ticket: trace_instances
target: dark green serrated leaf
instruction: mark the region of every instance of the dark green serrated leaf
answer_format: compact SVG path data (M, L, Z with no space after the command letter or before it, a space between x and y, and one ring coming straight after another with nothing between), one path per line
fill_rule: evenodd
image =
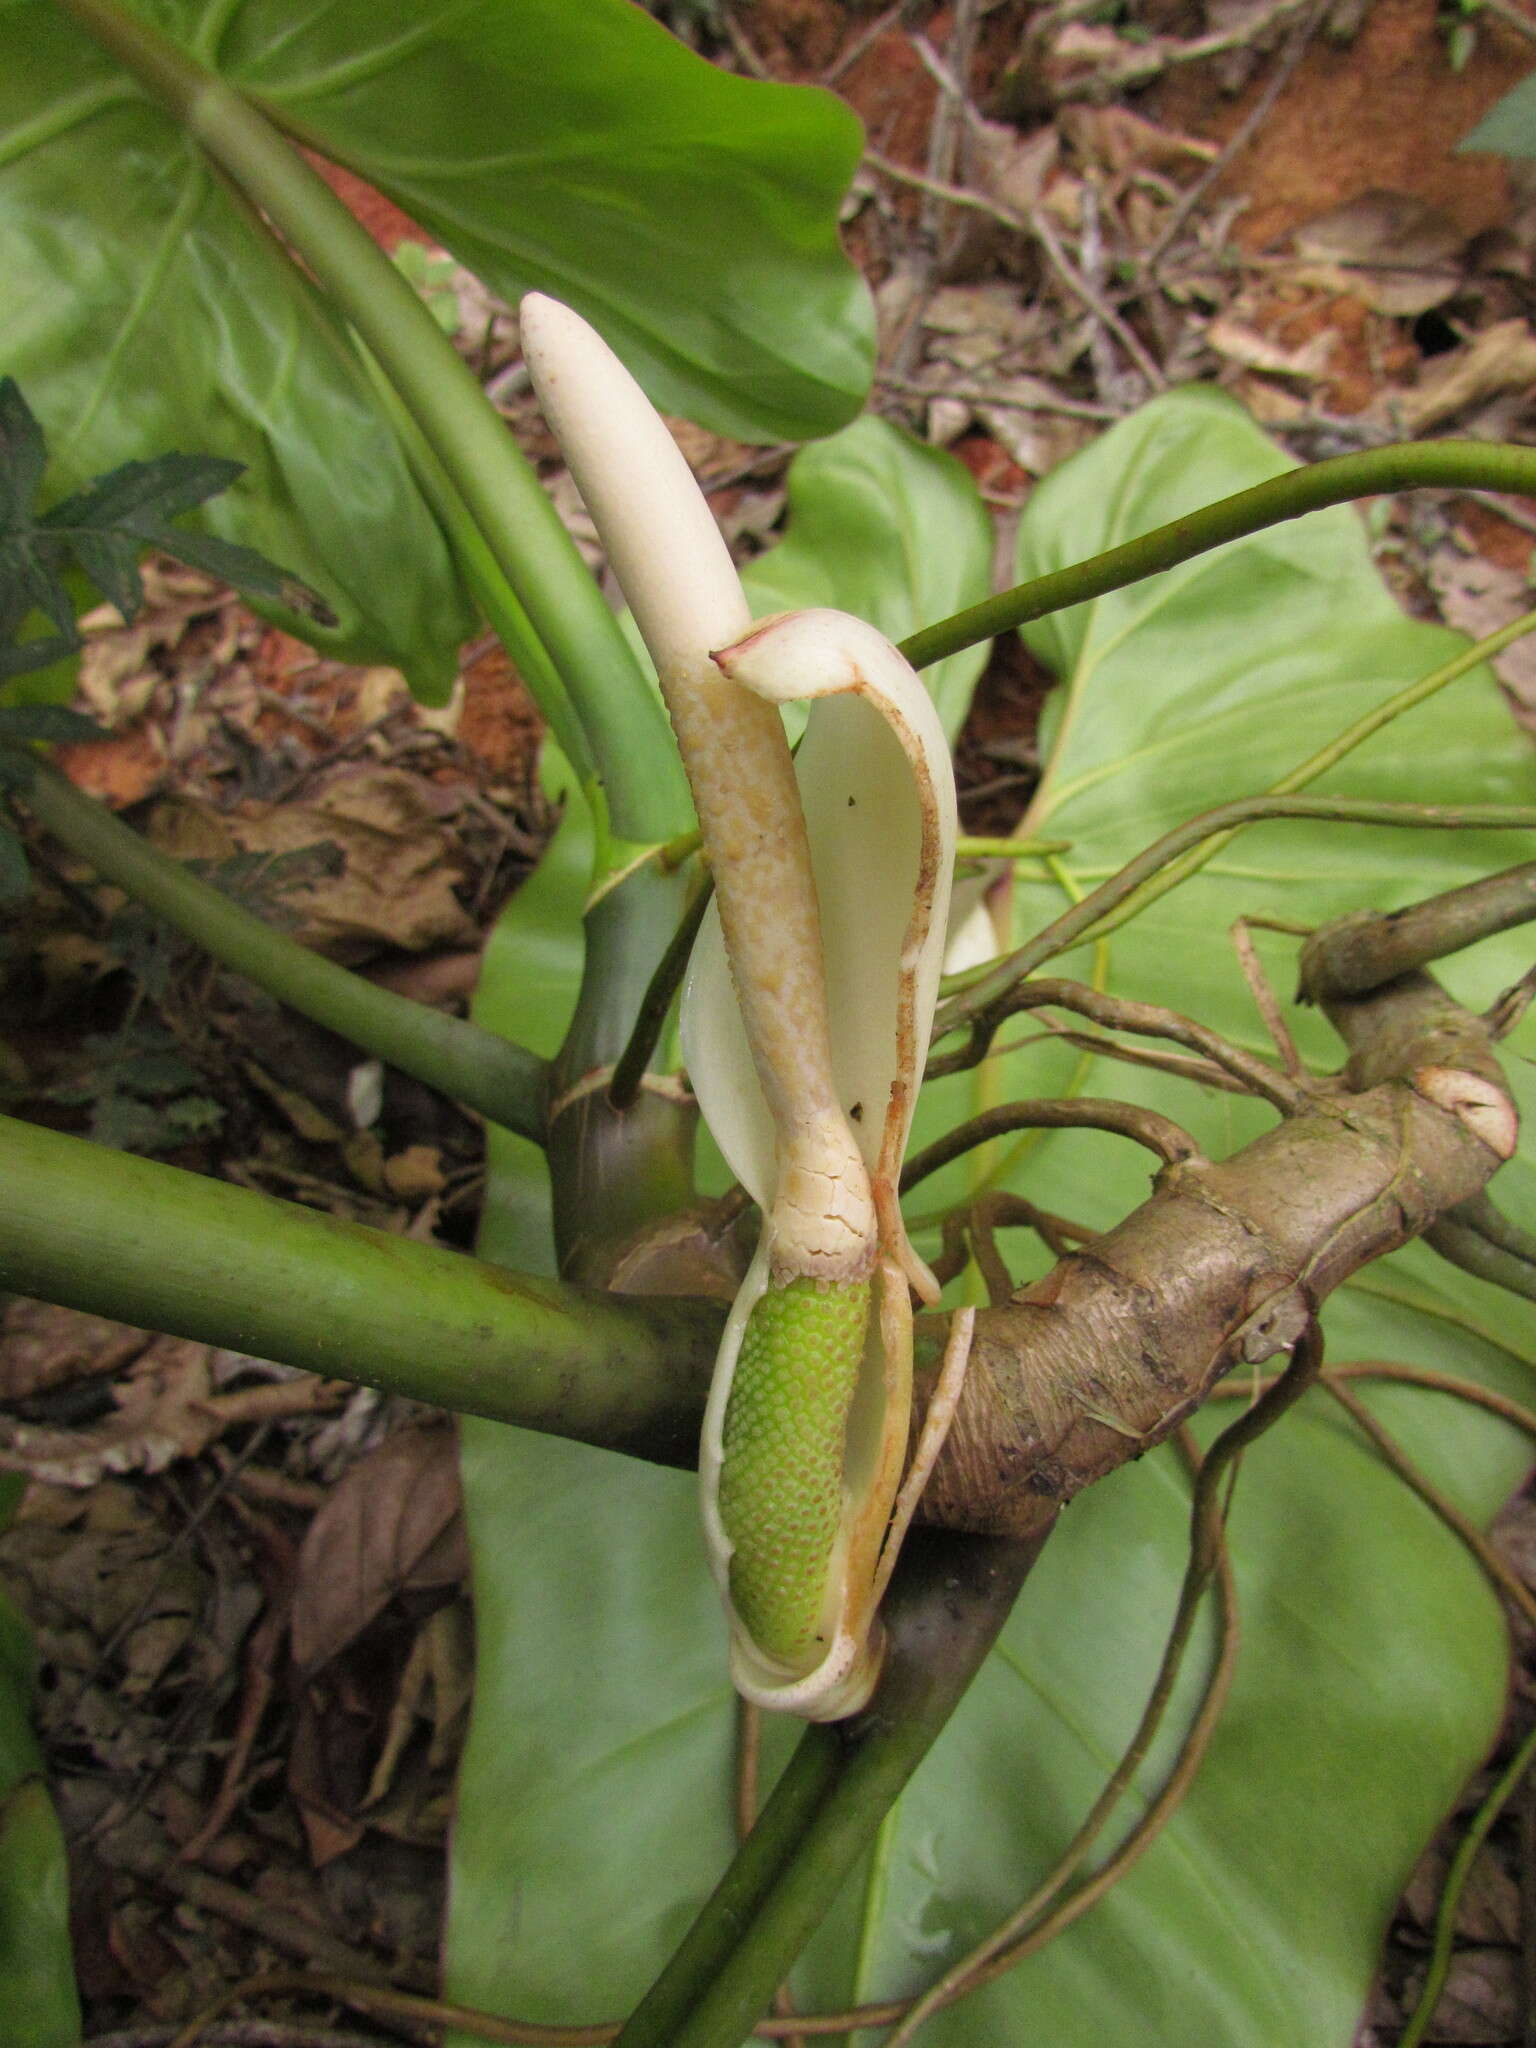
M22 842L6 823L0 822L0 904L22 900L30 891L30 869Z
M46 464L46 452L43 434L14 377L0 378L0 531L21 524L35 504Z
M0 683L47 668L76 651L80 642L75 638L49 634L8 645L0 643ZM5 622L0 615L0 638L4 638Z
M88 576L128 619L143 603L137 560L144 547L155 546L176 559L220 578L247 596L272 599L320 623L335 624L335 615L324 599L254 549L177 526L173 522L230 488L243 473L245 465L225 458L174 453L146 461L129 461L53 507L38 523L38 534L68 546Z
M109 529L140 533L155 529L228 489L244 472L244 464L222 457L170 453L148 460L132 460L101 476L53 507L39 523L52 531Z
M111 736L96 720L62 705L0 705L0 741L38 741L72 743L103 741Z
M13 378L0 385L0 642L8 641L38 611L57 628L57 635L0 647L0 680L49 665L79 645L74 607L62 575L71 556L88 579L129 621L144 602L138 558L150 545L220 578L248 596L270 598L316 623L335 625L335 615L319 595L253 549L177 527L173 522L229 488L245 470L243 464L224 457L174 453L147 460L131 460L75 491L40 516L34 508L47 454L42 431ZM37 733L31 737L83 737L97 734Z

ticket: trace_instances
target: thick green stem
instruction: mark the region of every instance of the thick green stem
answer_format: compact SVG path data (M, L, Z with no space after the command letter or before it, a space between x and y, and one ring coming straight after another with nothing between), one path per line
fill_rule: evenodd
M0 1288L452 1408L686 1467L696 1459L698 1420L718 1344L723 1312L717 1304L685 1300L632 1300L524 1276L435 1246L357 1225L237 1187L11 1119L0 1118Z
M28 757L28 782L19 794L36 819L99 873L161 916L218 960L300 1012L438 1090L525 1137L542 1140L545 1122L546 1064L525 1049L469 1023L380 988L295 942L153 847L46 762Z
M581 784L591 784L598 772L586 734L560 674L496 558L435 453L371 354L366 360L381 402L404 448L418 482L451 540L457 567L478 606L518 670Z
M648 861L589 904L584 917L585 953L581 991L566 1039L552 1065L547 1151L553 1192L553 1217L560 1272L575 1280L602 1278L614 1246L660 1218L686 1208L694 1198L693 1162L698 1120L697 1105L673 1079L645 1075L628 1105L617 1109L609 1099L609 1082L634 1033L635 1021L689 902L690 877Z
M845 1746L835 1725L810 1724L731 1864L661 1975L629 2018L615 2048L670 2048L679 2028L731 1960L736 1945L793 1858L842 1766Z
M885 1674L866 1714L842 1727L844 1750L819 1802L802 1799L802 1774L809 1775L825 1734L813 1728L789 1768L782 1808L777 1787L757 1825L771 1830L773 1875L744 1923L729 1874L681 1949L618 2037L617 2048L735 2048L750 2034L892 1805L947 1722L1002 1627L1045 1535L1024 1543L922 1530L908 1540L886 1610L892 1640ZM708 1989L701 1989L700 1958L709 1953L722 1958ZM752 1856L756 1829L738 1854L738 1864Z
M105 0L57 0L173 116L294 249L372 353L421 431L543 642L581 715L599 764L616 833L637 842L669 838L691 822L691 803L663 711L545 493L499 416L411 286L270 120L236 90L143 21Z
M1105 594L1175 566L1214 547L1323 508L1366 496L1424 487L1482 489L1536 496L1536 449L1471 441L1401 444L1328 459L1292 471L1183 516L1089 560L1026 582L925 628L901 643L901 652L919 669L1036 619Z

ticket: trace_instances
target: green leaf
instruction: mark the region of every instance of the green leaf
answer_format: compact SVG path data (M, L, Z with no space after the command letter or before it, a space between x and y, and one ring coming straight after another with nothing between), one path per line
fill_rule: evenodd
M1513 157L1536 157L1536 72L1532 72L1500 100L1458 146L1459 151L1486 151Z
M0 685L25 675L35 677L35 673L57 667L78 651L78 642L73 635L54 634L34 637L9 646L0 641ZM72 673L59 694L69 695L74 685Z
M725 1807L679 1831L676 1802L679 1785L719 1787L732 1740L722 1625L701 1552L692 1477L478 1420L462 1424L464 1488L472 1551L478 1670L473 1718L461 1772L452 1853L446 1980L451 1996L515 2015L612 2014L639 1995L665 1946L683 1929L687 1898L706 1892L730 1843ZM548 1055L558 1050L575 1005L583 952L580 919L594 852L590 813L573 788L558 833L535 874L509 903L486 950L474 1018ZM548 1176L540 1149L493 1129L479 1253L522 1270L554 1271ZM573 1929L604 1927L573 1970ZM667 1885L635 1884L634 1872L664 1870Z
M798 453L789 472L787 526L784 540L750 565L743 578L755 614L824 604L855 613L899 641L926 621L960 609L988 595L993 545L991 524L973 477L957 459L870 415L831 438ZM988 654L985 642L934 665L923 674L951 740L958 732Z
M22 842L8 826L0 821L0 904L13 903L25 898L30 888L30 869Z
M829 93L738 78L703 62L625 0L584 0L578 28L565 0L431 0L345 0L296 20L284 0L245 0L222 31L220 67L286 126L381 189L508 301L533 287L554 293L586 316L627 361L658 405L746 439L804 438L840 427L860 408L870 378L874 336L869 294L838 246L836 212L863 146L858 121Z
M1353 2037L1389 1913L1419 1849L1485 1751L1503 1709L1506 1642L1494 1602L1460 1545L1367 1453L1322 1394L1245 1459L1232 1525L1245 1633L1238 1683L1215 1748L1170 1829L1106 1900L1012 1975L927 2028L936 2045L1015 2037L1027 2026L1067 2048L1109 2040L1260 2048L1283 2038L1343 2048ZM1370 705L1446 658L1458 637L1405 620L1373 571L1359 519L1345 508L1277 529L1030 628L1025 637L1064 676L1047 724L1048 769L1027 826L1073 841L1055 883L1022 876L1014 883L1014 932L1021 938L1176 821L1225 798L1262 791ZM1183 1556L1187 1487L1163 1451L1087 1493L1061 1522L988 1671L887 1830L879 1879L886 1914L864 1950L873 1988L907 1989L947 1964L1044 1871L1090 1803L1149 1689ZM1522 857L1516 836L1293 825L1257 827L1099 948L1051 966L1187 1013L1260 1052L1264 1036L1224 932L1240 913L1319 921L1355 906L1391 907ZM1021 577L1064 565L1281 470L1286 461L1237 409L1214 393L1159 399L1048 479L1028 506L1019 541ZM1372 1268L1326 1312L1332 1359L1393 1357L1480 1379L1528 1401L1536 1316L1417 1249ZM1374 798L1520 800L1530 792L1529 754L1484 672L1385 729L1317 786ZM1262 1109L1069 1049L1029 1047L964 1102L951 1082L923 1101L924 1129L956 1120L988 1085L994 1098L1067 1092L1117 1095L1162 1108L1221 1156L1271 1121ZM1389 1389L1368 1398L1461 1508L1486 1519L1519 1480L1527 1453L1509 1430L1442 1397ZM1147 1166L1116 1140L1053 1134L999 1149L982 1174L1101 1227L1146 1197ZM1446 981L1477 1004L1520 973L1524 944L1510 934L1447 966ZM1293 985L1296 940L1258 932L1259 953L1282 991ZM1306 1053L1326 1068L1342 1058L1325 1025L1305 1013L1296 1023ZM1523 1163L1500 1174L1494 1196L1526 1215L1530 1176ZM1004 1240L1010 1261L1030 1278L1047 1260L1021 1233ZM1167 1763L1167 1740L1118 1827L1132 1819ZM1510 1059L1516 1089L1531 1094L1524 1063Z
M61 1829L41 1777L42 1761L29 1720L35 1661L27 1628L9 1598L0 1592L0 1992L9 2040L18 2048L73 2048L81 2036L69 1941L68 1868ZM21 1478L0 1477L0 1526L8 1522L24 1489Z
M62 705L29 705L0 705L0 742L36 741L74 743L101 741L109 737L108 731L92 718Z
M285 0L239 0L212 13L195 0L172 0L155 19L303 139L383 187L506 296L536 284L571 297L626 353L662 402L729 431L771 438L827 431L855 412L868 382L873 336L867 293L836 244L836 206L860 151L857 122L828 94L731 78L695 58L624 0L590 0L577 20L563 2L359 0L296 12ZM49 0L16 0L0 9L0 228L7 250L7 367L22 381L48 430L58 490L155 448L198 447L247 466L240 484L197 518L210 534L288 564L335 609L329 629L265 599L266 608L330 652L403 666L421 694L442 695L474 616L438 524L374 398L367 369L321 301L182 135Z
M46 464L46 452L42 431L13 377L0 378L0 532L17 527L29 519L36 502Z

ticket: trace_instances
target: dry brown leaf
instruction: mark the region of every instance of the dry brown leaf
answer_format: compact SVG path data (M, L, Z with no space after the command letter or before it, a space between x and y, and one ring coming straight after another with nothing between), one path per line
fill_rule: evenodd
M1426 2037L1429 2042L1464 2044L1464 2048L1490 2048L1519 2038L1520 2004L1517 1958L1513 1948L1468 1948L1455 1954ZM1407 1994L1411 2003L1418 1984L1411 1979Z
M1055 128L1047 126L1026 137L1010 124L978 120L968 128L966 140L966 182L980 194L1020 216L1026 216L1043 198L1048 180L1058 161L1061 146ZM1009 232L1002 223L993 223L998 232ZM985 216L973 216L979 224Z
M382 1143L372 1129L362 1129L349 1134L342 1145L342 1155L349 1170L359 1185L371 1194L385 1198L389 1193L384 1176L384 1151Z
M213 1389L220 1354L211 1346L164 1336L141 1342L136 1362L111 1388L118 1413L96 1424L73 1430L0 1419L0 1469L24 1472L36 1480L76 1489L93 1487L107 1475L136 1471L159 1472L181 1458L199 1455L229 1426L333 1408L351 1395L351 1387L302 1375L291 1380L219 1393Z
M148 1693L189 1638L209 1599L206 1576L194 1554L172 1552L168 1530L138 1489L108 1479L88 1492L74 1516L43 1488L28 1492L27 1511L0 1539L0 1557L8 1583L17 1589L37 1634L39 1654L68 1679L38 1699L44 1726L88 1741L102 1760L132 1767L143 1765L144 1725L123 1712L123 1696ZM103 1660L107 1645L115 1644L115 1664Z
M101 741L64 744L55 749L55 764L79 788L111 808L124 809L144 800L163 783L168 765L156 732L144 726L136 726Z
M1319 330L1298 347L1288 348L1271 340L1228 313L1212 321L1204 334L1205 342L1213 351L1244 369L1307 382L1316 381L1325 375L1338 337L1328 329Z
M970 367L973 362L996 356L1001 349L1025 345L1040 329L1039 311L1026 305L1017 284L991 283L966 286L950 286L935 292L922 309L922 325L929 333L947 337L931 350L960 367Z
M329 841L342 851L342 872L291 889L283 900L297 920L295 935L303 942L353 958L383 943L410 951L468 943L474 927L453 893L459 870L451 839L426 784L394 768L365 768L336 780L312 800L276 806L249 805L245 814L225 816L183 797L157 804L150 821L150 836L159 849L182 857L218 861L242 852L282 854Z
M181 1457L200 1453L225 1425L211 1404L211 1346L170 1338L158 1338L142 1353L134 1369L112 1390L120 1412L103 1422L76 1431L7 1421L0 1422L0 1469L19 1470L54 1484L82 1488L95 1485L104 1475L139 1470L156 1473Z
M174 647L186 622L183 615L169 625L153 618L143 619L128 627L121 626L115 607L104 607L80 621L85 640L78 671L78 687L91 712L104 723L117 724L142 712L161 677L148 660L151 650L161 647ZM102 631L102 619L113 622Z
M364 1823L345 1810L335 1797L325 1715L308 1687L300 1695L286 1773L287 1786L299 1808L313 1865L318 1869L355 1847L365 1831Z
M469 1707L473 1689L473 1631L467 1602L463 1598L437 1610L425 1623L415 1639L391 1711L385 1739L362 1804L366 1807L376 1806L390 1790L407 1743L419 1719L431 1724L428 1767L443 1768L452 1761L459 1729Z
M1519 1888L1494 1848L1486 1844L1479 1850L1469 1873L1456 1910L1456 1933L1461 1940L1473 1943L1514 1945L1519 1939L1520 1913ZM1426 1934L1435 1925L1453 1850L1451 1832L1447 1829L1425 1853L1410 1878L1403 1899L1403 1909Z
M1073 106L1064 110L1058 124L1079 154L1119 173L1138 167L1169 174L1187 171L1193 163L1210 163L1220 152L1214 142L1166 128L1122 106Z
M758 452L753 447L679 417L665 416L668 429L694 473L707 488L713 480L736 472Z
M346 1472L308 1529L300 1552L291 1627L292 1652L301 1670L312 1671L334 1657L366 1627L398 1593L455 1586L467 1569L455 1435L447 1425L434 1424L399 1431Z
M29 1299L13 1298L0 1313L0 1400L8 1402L28 1399L41 1392L118 1371L142 1351L151 1340L148 1333L99 1317Z
M309 1142L339 1144L346 1135L342 1128L299 1091L284 1084L265 1072L256 1061L246 1060L241 1063L246 1076L275 1106L299 1136Z
M1314 218L1296 231L1293 244L1300 259L1299 280L1329 289L1346 289L1380 312L1397 317L1415 317L1452 297L1462 282L1461 254L1466 237L1448 216L1424 200L1408 193L1371 190Z
M383 1180L389 1192L404 1201L421 1201L441 1193L446 1183L440 1148L419 1142L385 1159L382 1170Z
M1531 608L1532 591L1526 578L1477 554L1467 554L1451 543L1438 548L1428 563L1428 575L1446 622L1477 640L1510 623ZM1536 718L1536 633L1517 641L1491 664L1527 719Z
M1536 385L1536 340L1527 321L1516 316L1484 330L1462 348L1433 360L1424 372L1416 389L1399 395L1395 406L1409 434L1420 434L1463 411L1505 393L1530 392Z
M1092 423L1046 410L1029 411L1028 403L1037 379L998 379L995 403L977 403L975 414L991 435L1019 467L1035 478L1044 476L1093 438L1097 430ZM1008 403L1017 393L1023 405Z

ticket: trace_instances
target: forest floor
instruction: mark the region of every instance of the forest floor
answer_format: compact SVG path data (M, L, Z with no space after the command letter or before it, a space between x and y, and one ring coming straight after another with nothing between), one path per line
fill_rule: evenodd
M1227 388L1295 455L1309 459L1429 431L1530 441L1536 422L1536 171L1455 146L1536 60L1533 1L1133 0L1124 8L916 0L878 12L825 0L697 0L656 10L714 60L751 76L829 84L863 117L870 145L845 220L849 244L875 289L883 338L874 407L964 460L996 513L1001 561L1019 508L1047 470L1159 388L1199 379ZM0 1464L31 1479L0 1553L0 1577L31 1619L43 1661L39 1714L71 1848L79 1981L97 2048L155 2048L216 1993L252 1973L296 1964L435 1990L446 1828L471 1686L472 1640L452 1427L406 1404L225 1352L14 1299L0 1313ZM537 779L538 719L493 641L467 646L450 706L423 712L395 672L322 661L194 572L156 565L138 621L93 614L78 699L111 737L62 751L68 773L167 849L217 865L250 902L395 990L462 1007L486 932L551 827ZM481 1182L474 1121L205 965L36 834L33 895L7 922L0 996L0 1079L16 1112L417 1238L469 1245ZM1408 610L1481 635L1529 606L1536 524L1529 508L1480 495L1422 492L1367 508L1381 563ZM1450 1985L1427 2039L1485 2044L1536 2040L1531 1817L1485 1847L1464 1900ZM969 828L1007 831L1027 797L1041 679L1013 641L996 650L959 753ZM413 263L528 451L557 483L558 458L520 375L515 322L438 250ZM782 516L788 449L748 449L679 423L677 431L734 546L750 555ZM1405 1895L1358 2048L1391 2048L1422 1971L1455 1818ZM283 2045L436 2038L431 2031L348 2016L323 2027L279 2003L206 2038ZM422 238L388 203L339 172L335 184L386 247ZM1507 1557L1536 1591L1536 1501L1519 1500L1500 1525ZM1536 642L1503 658L1513 716L1536 719ZM1536 1706L1527 1644L1513 1719Z

